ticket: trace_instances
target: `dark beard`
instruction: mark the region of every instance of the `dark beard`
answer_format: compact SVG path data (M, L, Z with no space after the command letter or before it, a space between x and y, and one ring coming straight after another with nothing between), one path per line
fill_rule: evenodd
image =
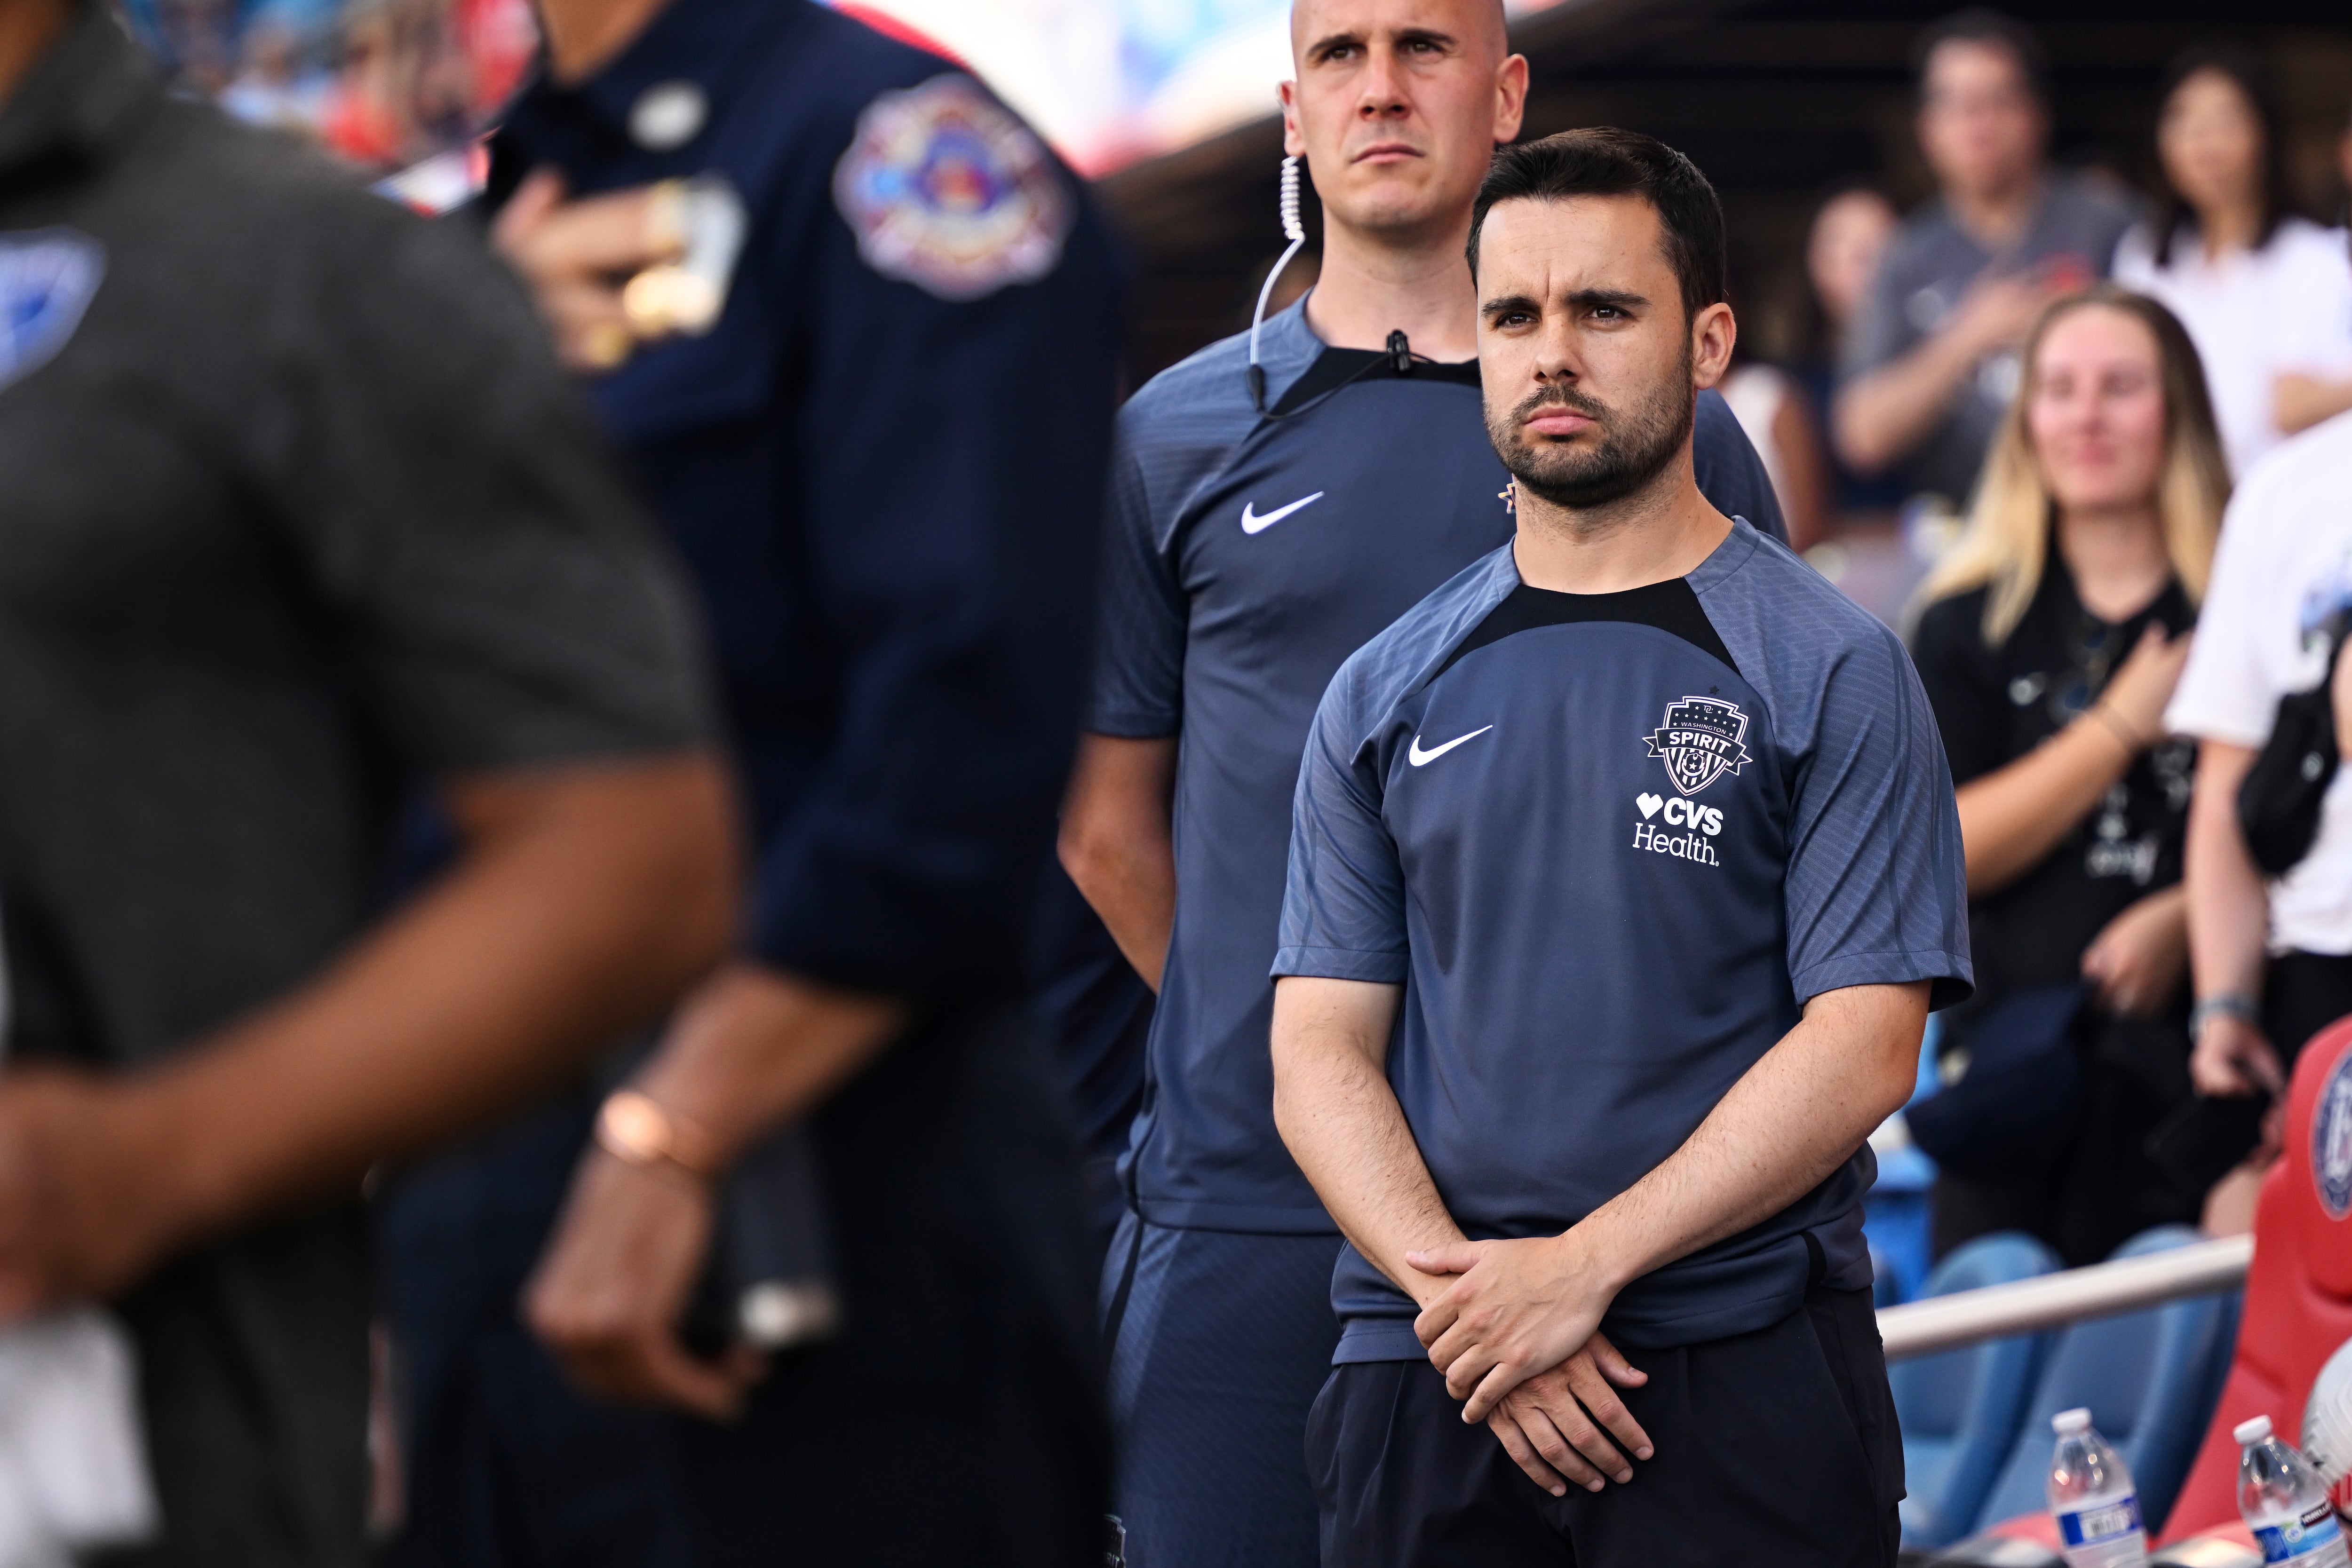
M1489 438L1505 466L1521 486L1548 502L1569 510L1589 510L1618 501L1645 487L1662 472L1693 434L1696 406L1690 384L1691 355L1685 350L1678 372L1640 405L1622 416L1570 386L1545 388L1526 398L1502 420L1488 416ZM1531 445L1520 437L1524 423L1538 408L1558 406L1593 419L1602 439L1592 444L1558 445L1546 442Z

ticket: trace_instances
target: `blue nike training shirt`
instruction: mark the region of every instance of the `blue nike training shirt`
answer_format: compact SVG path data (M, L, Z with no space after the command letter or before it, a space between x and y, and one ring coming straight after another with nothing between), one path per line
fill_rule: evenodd
M1783 548L1738 520L1724 543L1688 577L1601 596L1546 592L1522 584L1507 545L1454 579L1347 662L1323 699L1300 777L1276 974L1403 984L1387 1074L1448 1211L1473 1239L1558 1234L1666 1160L1821 992L1856 985L1934 981L1933 1006L1960 999L1971 986L1961 837L1937 728L1901 642ZM1868 1146L1782 1213L1634 1281L1603 1322L1622 1344L1682 1345L1765 1327L1798 1307L1811 1280L1845 1290L1871 1282L1860 1205L1875 1172ZM1422 1359L1412 1302L1349 1247L1334 1272L1341 1362Z
M1271 419L1258 414L1247 392L1245 334L1217 343L1152 380L1121 411L1115 453L1098 676L1089 728L1115 737L1181 737L1172 810L1178 894L1171 946L1147 1049L1144 1099L1121 1175L1139 1215L1154 1224L1268 1233L1329 1233L1334 1228L1273 1127L1268 967L1276 949L1294 785L1318 701L1343 660L1433 590L1510 538L1514 523L1498 495L1507 479L1485 430L1475 365L1420 365L1400 377L1373 351L1327 349L1306 324L1303 302L1267 320L1261 342ZM1779 522L1768 476L1727 408L1711 391L1698 400L1694 449L1699 486L1719 510Z

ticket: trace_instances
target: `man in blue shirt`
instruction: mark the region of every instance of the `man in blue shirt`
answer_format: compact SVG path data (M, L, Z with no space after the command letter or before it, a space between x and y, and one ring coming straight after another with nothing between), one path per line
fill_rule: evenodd
M1146 1099L1122 1173L1132 1210L1105 1270L1114 1416L1121 1434L1118 1505L1136 1566L1310 1563L1316 1551L1315 1501L1300 1457L1307 1415L1335 1342L1327 1290L1339 1237L1274 1130L1266 1040L1292 790L1317 700L1343 659L1425 593L1509 538L1504 473L1486 439L1477 390L1474 295L1459 258L1475 193L1495 147L1517 133L1527 63L1509 52L1495 0L1302 0L1292 15L1297 79L1283 88L1288 150L1311 169L1326 221L1320 279L1304 303L1164 372L1126 406L1114 465L1101 673L1062 834L1066 863L1160 997L1148 1051ZM1768 479L1728 412L1710 392L1698 411L1698 481L1723 509L1777 523Z
M1505 150L1481 188L1470 241L1487 425L1518 497L1517 538L1434 592L1346 663L1319 707L1298 787L1272 1032L1277 1123L1348 1240L1331 1291L1344 1329L1308 1438L1332 1564L1577 1563L1582 1565L1894 1563L1902 1459L1872 1312L1859 1201L1873 1175L1864 1138L1911 1088L1926 1011L1969 988L1960 836L1935 725L1900 643L1780 546L1710 505L1691 475L1694 393L1722 375L1734 346L1716 195L1687 159L1644 136L1601 129Z
M593 1453L570 1472L541 1451L578 1433L577 1414L547 1398L501 1429L502 1398L529 1369L453 1356L435 1418L487 1411L433 1459L441 1562L529 1548L610 1562L1097 1563L1107 1469L1076 1162L1043 1046L1022 1022L1028 926L1077 727L1113 397L1119 288L1107 235L1079 186L1030 131L955 63L806 0L541 0L549 55L493 141L489 194L501 247L518 263L705 596L755 851L738 954L686 1006L604 1111L526 1300L530 1324L592 1392L693 1412L676 1430L683 1529L665 1531L661 1446L614 1436L635 1474ZM719 1224L721 1186L749 1150L794 1124L814 1144L841 1299L838 1333L769 1358L686 1343L680 1327L714 1241L773 1239ZM463 1518L468 1498L513 1474L541 1491L507 1500L520 1517ZM499 1235L543 1236L544 1215L504 1213ZM509 1326L515 1291L479 1291Z

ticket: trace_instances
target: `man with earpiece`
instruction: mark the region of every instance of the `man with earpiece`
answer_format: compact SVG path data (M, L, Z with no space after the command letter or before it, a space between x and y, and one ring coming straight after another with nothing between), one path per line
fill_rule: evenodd
M1511 538L1513 524L1481 410L1473 284L1464 256L1472 204L1493 152L1519 132L1528 65L1508 48L1500 0L1298 0L1291 15L1295 79L1281 86L1286 151L1311 179L1325 217L1319 280L1305 300L1157 376L1125 408L1114 462L1101 665L1061 834L1064 862L1159 998L1148 1048L1146 1097L1120 1173L1129 1206L1105 1270L1103 1302L1120 1446L1116 1504L1132 1568L1315 1563L1318 1556L1318 1503L1303 1455L1307 1416L1339 1338L1328 1295L1340 1236L1275 1130L1269 1046L1271 985L1298 765L1318 698L1345 658L1431 591ZM1711 391L1696 403L1696 473L1710 503L1780 536L1780 516L1760 462Z

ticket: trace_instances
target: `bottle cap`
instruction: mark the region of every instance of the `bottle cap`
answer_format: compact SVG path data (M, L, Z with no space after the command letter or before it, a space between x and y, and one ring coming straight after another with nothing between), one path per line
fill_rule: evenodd
M2054 1431L2063 1436L2076 1434L2088 1430L2092 1424L2091 1413L2087 1407L2077 1407L2057 1413L2051 1420Z
M2232 1430L2233 1440L2242 1447L2264 1441L2273 1435L2273 1422L2269 1415L2260 1415L2240 1424Z

